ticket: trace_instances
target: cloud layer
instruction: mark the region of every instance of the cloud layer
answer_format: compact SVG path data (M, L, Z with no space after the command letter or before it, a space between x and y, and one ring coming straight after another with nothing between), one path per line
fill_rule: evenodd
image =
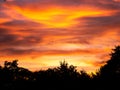
M109 54L112 48L116 45L120 44L120 27L119 29L120 23L120 1L118 0L63 0L9 0L5 2L1 0L0 3L0 40L0 50L1 64L4 59L13 59L15 58L20 59L20 64L32 70L35 70L41 67L45 67L58 66L59 62L65 59L69 63L85 69L89 71L93 71L97 69L102 65L109 59Z

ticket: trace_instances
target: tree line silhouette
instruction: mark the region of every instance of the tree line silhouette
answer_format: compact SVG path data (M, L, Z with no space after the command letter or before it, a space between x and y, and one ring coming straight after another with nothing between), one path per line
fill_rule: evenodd
M77 71L76 67L72 65L68 65L68 64L66 61L60 62L60 66L53 68L48 68L47 70L43 70L35 71L33 72L25 68L21 67L18 66L18 60L9 61L5 61L3 66L0 66L0 86L1 90L18 90L33 89L38 90L42 89L47 90L57 90L72 89L78 90L85 89L100 90L111 89L120 90L120 84L119 86L120 80L120 46L116 46L112 51L110 55L110 60L107 61L105 65L101 66L97 72L96 70L96 73L92 74L94 73L88 74L85 70Z

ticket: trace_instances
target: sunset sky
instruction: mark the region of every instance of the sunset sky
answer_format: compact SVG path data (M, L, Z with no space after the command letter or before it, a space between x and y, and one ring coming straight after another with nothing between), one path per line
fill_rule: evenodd
M58 66L60 61L65 61L77 67L78 70L83 69L89 72L93 72L97 70L102 64L103 66L108 59L109 61L109 55L112 49L116 45L120 45L120 0L9 0L3 1L5 0L0 0L0 65L2 65L5 60L9 61L10 60L18 59L19 66L21 66L33 71L43 69L45 69L49 67L53 67Z

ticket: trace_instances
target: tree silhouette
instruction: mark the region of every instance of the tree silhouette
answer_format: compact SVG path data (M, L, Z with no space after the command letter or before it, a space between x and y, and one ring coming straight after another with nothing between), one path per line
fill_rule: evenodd
M89 86L89 89L96 90L104 90L109 88L113 89L112 88L116 90L117 89L119 90L120 88L119 86L115 86L118 84L115 82L120 82L120 46L116 46L113 50L110 55L110 60L107 61L105 65L100 67L99 71L92 75L92 79L91 77L86 71L82 70L81 71L77 71L76 66L70 65L65 61L61 62L60 61L60 66L53 68L49 68L46 70L41 70L33 72L28 70L28 69L21 67L18 66L18 60L9 61L5 61L3 66L0 66L0 88L4 90L11 90L34 89L39 89L43 88L48 90L52 89L53 90L72 89L76 89L80 90L81 88L83 89L87 89ZM109 85L106 84L110 83L109 84Z
M18 68L18 62L17 64L18 60L14 60L11 62L5 61L4 64L4 68L6 69L13 70Z
M99 74L102 78L107 79L118 79L116 80L120 79L120 46L116 46L115 49L111 49L113 50L111 54L110 53L111 57L110 60L107 61L105 65L100 68Z
M67 65L69 64L65 61L61 62L60 61L60 65L61 66L57 67L56 71L57 71L58 74L59 72L59 77L64 80L72 80L77 79L77 78L79 74L77 71L76 66L71 65Z
M11 62L5 61L4 64L4 66L3 66L1 75L4 82L5 81L9 82L13 81L17 73L18 66L17 61L19 60L14 60Z
M80 80L90 80L91 78L89 74L87 74L87 72L83 70L81 71L80 72Z

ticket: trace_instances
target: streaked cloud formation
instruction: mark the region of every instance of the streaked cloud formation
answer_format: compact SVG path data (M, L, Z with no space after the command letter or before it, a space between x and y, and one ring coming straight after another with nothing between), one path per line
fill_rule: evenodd
M0 56L1 64L5 60L19 59L20 65L28 68L31 70L37 70L41 68L44 68L58 66L60 61L66 60L69 64L73 64L79 68L84 69L88 71L94 71L98 68L105 63L105 61L109 59L109 54L112 48L116 45L120 44L120 27L119 29L120 23L120 1L118 0L61 0L9 0L5 2L1 0L0 3Z

